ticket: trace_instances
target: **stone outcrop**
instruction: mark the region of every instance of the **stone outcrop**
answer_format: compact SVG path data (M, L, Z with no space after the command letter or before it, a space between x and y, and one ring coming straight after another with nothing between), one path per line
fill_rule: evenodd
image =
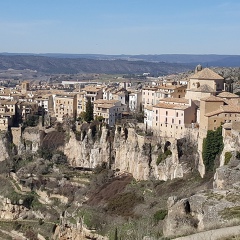
M235 208L238 209L240 204L240 199L238 193L239 189L237 190L213 190L196 194L188 198L177 200L177 197L170 197L168 200L168 215L165 221L164 231L164 235L170 237L181 235L188 235L192 233L206 230L219 228L225 226L231 225L231 224L239 222L239 220L236 214Z
M81 136L81 140L76 140L75 134L71 131L69 142L65 144L64 153L68 158L71 165L75 167L90 168L94 168L98 165L106 164L113 169L118 169L123 172L125 171L132 174L135 179L142 180L146 180L152 177L156 179L165 180L181 177L191 169L186 166L185 162L180 162L178 144L177 140L172 138L167 139L165 138L141 135L137 133L135 128L126 128L118 126L114 132L110 131L106 127L102 127L101 132L101 136L93 138L92 135L91 129L89 129L85 137ZM163 155L168 149L170 154L165 156L159 161L159 155Z
M5 160L9 158L9 151L11 147L8 135L7 133L3 131L3 132L0 133L0 154L1 152L0 157L0 162Z

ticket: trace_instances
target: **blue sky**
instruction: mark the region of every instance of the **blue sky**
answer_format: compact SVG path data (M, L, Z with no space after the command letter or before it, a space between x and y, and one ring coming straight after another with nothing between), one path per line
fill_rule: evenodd
M90 53L107 54L191 54L240 54L240 0L119 0L0 0L0 52L35 53L67 53L86 54Z

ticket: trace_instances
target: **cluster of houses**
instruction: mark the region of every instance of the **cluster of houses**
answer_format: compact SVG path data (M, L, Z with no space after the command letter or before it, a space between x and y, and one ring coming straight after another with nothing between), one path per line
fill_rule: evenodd
M181 82L167 81L160 80L152 84L145 85L142 89L137 89L131 86L122 83L118 86L112 85L93 85L87 84L82 88L77 88L76 91L68 92L60 89L40 90L31 91L29 82L23 82L19 91L12 89L0 88L0 130L5 130L13 125L19 119L24 120L30 114L36 114L44 110L45 113L61 122L65 116L76 118L83 112L86 111L86 104L89 98L93 104L93 108L94 116L101 116L106 123L112 126L120 119L124 116L130 116L134 112L144 112L144 123L146 128L163 136L177 138L181 138L188 129L198 128L200 136L205 137L208 130L214 130L222 124L240 121L240 113L239 96L224 90L231 89L225 82L224 78L219 75L209 68L203 68L199 65L195 68L195 73L186 81Z

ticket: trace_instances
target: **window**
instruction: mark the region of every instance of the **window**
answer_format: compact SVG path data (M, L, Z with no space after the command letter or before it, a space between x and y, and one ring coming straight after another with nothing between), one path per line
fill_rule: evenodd
M181 124L181 120L179 120L179 124Z
M167 118L165 118L165 123L167 123Z
M216 122L216 119L213 121Z
M166 111L166 116L168 116L168 111Z
M156 121L158 121L158 116L156 116Z
M176 117L178 117L178 112L176 112Z
M172 119L172 123L174 123L174 119Z
M158 114L158 110L156 110L156 114Z

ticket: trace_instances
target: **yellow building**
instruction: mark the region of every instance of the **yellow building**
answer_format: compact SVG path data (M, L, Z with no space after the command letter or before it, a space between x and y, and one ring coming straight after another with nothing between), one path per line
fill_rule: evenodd
M76 117L77 109L77 95L75 94L73 95L63 95L55 96L54 101L54 108L55 116L57 119L57 121L63 121L64 116L68 116L74 118Z

